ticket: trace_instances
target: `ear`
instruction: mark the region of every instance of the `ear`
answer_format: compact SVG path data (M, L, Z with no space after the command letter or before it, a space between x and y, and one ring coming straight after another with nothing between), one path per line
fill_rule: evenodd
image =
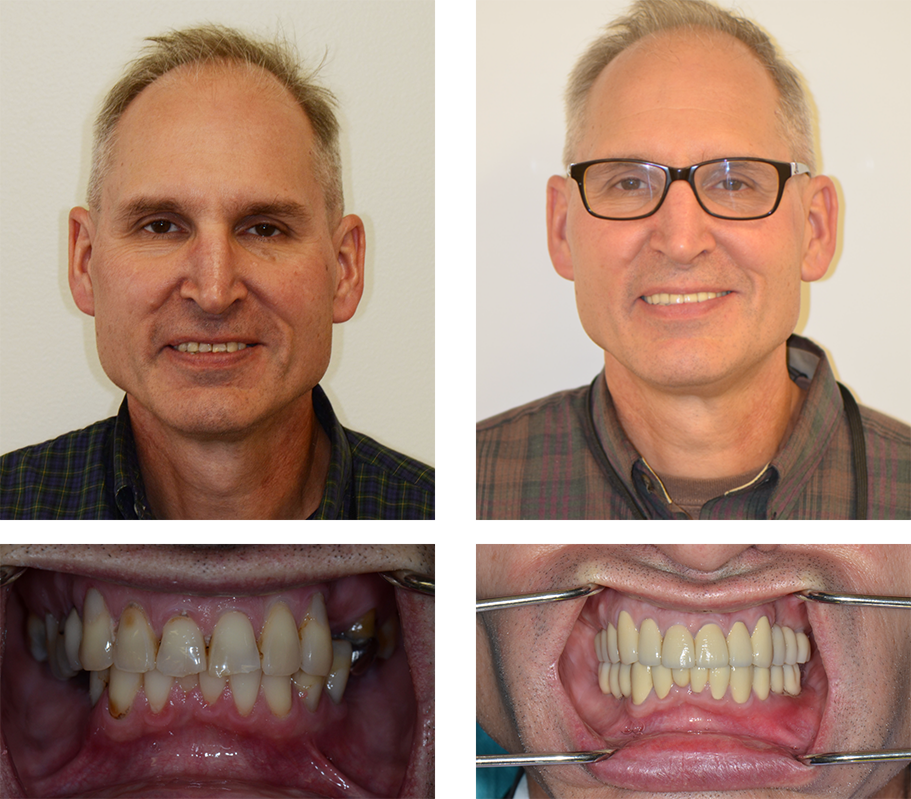
M364 286L364 269L366 245L364 224L357 215L347 215L340 221L333 238L338 266L336 288L333 304L333 322L338 323L347 321L354 315L362 295Z
M828 269L835 252L837 243L838 199L834 184L828 176L815 176L807 190L809 195L804 254L801 267L801 280L808 282L816 281L823 277Z
M95 316L95 307L90 265L95 228L90 212L81 206L71 209L69 216L68 257L68 277L71 293L78 308L87 315Z
M567 191L570 187L570 179L559 175L552 175L548 181L547 186L547 206L546 210L548 249L554 267L558 274L568 280L574 280L574 275L570 247L566 237L568 202Z

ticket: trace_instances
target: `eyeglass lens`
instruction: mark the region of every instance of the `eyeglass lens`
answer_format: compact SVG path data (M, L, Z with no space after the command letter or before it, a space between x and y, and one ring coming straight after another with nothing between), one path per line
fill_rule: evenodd
M731 218L749 218L767 215L775 206L779 189L779 173L774 165L757 161L728 160L699 166L691 177L691 182L703 206L711 213ZM597 215L619 219L637 217L651 213L661 201L668 178L667 173L658 166L635 162L614 161L593 164L586 169L584 176L584 191L591 211Z

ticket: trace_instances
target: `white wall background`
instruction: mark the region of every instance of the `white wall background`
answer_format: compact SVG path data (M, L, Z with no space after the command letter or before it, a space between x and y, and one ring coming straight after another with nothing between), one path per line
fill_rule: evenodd
M125 63L137 55L145 36L208 20L267 35L282 29L309 63L317 64L328 51L321 79L339 98L346 209L364 218L368 243L366 291L354 319L335 328L332 363L322 383L343 423L426 462L434 463L434 8L431 2L258 0L254 2L146 0L0 0L0 106L0 187L0 453L42 441L115 414L123 395L104 375L96 355L93 322L74 306L67 283L67 213L73 205L83 205L90 161L91 124L105 94L116 81Z
M720 6L735 7L764 27L806 78L817 108L821 142L819 167L837 183L841 207L839 251L825 280L804 286L799 332L826 348L837 375L864 404L911 422L911 363L909 345L911 290L911 51L911 2L896 0L721 0ZM584 333L576 312L572 285L555 274L545 246L545 185L550 174L560 173L564 131L563 93L566 78L578 57L605 25L629 7L627 0L576 2L480 0L477 5L477 419L482 418L545 395L589 382L603 366L603 353Z

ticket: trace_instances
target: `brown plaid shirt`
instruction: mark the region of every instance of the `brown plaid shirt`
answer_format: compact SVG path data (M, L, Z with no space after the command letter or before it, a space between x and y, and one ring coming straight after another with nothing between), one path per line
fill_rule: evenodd
M631 504L647 519L687 518L685 513L670 507L659 481L627 438L620 425L602 372L590 386L561 392L479 422L477 436L477 518L484 519L639 519ZM789 373L809 390L798 422L786 444L753 483L712 499L702 507L699 519L853 519L856 511L854 462L850 433L839 389L823 351L808 340L793 335L788 342ZM911 427L865 406L860 408L867 454L869 519L911 519ZM623 485L617 485L604 461L609 461Z

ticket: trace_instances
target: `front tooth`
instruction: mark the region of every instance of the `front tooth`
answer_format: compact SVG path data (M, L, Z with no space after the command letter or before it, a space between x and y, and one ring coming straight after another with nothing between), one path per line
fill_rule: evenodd
M181 677L174 678L177 683L185 694L191 693L199 684L199 674L191 674Z
M772 644L771 626L768 618L763 615L758 621L751 637L751 642L753 653L753 665L758 667L767 669L771 666L773 649Z
M770 691L777 694L782 694L784 691L784 687L783 666L779 665L774 665L770 667Z
M700 667L695 667L690 670L690 684L691 690L695 693L701 693L704 689L709 679L709 669Z
M238 611L231 611L221 616L213 631L209 648L208 671L210 675L218 677L252 673L260 671L261 665L252 625L246 615Z
M742 622L737 622L732 627L727 637L727 645L729 657L729 665L736 667L744 667L751 666L753 658L751 638L746 625Z
M240 715L247 716L251 713L259 692L262 675L260 669L256 671L232 674L228 677L235 705Z
M784 664L785 654L785 644L784 633L779 625L772 626L772 641L773 647L772 666L780 666Z
M64 629L65 647L65 651L70 668L77 672L83 670L82 664L79 658L79 650L82 639L82 622L74 607L67 618Z
M660 665L650 666L652 679L656 695L660 699L665 698L669 693L673 684L672 671L666 667Z
M730 682L731 670L730 666L723 666L709 669L709 684L713 698L718 699L722 699Z
M710 623L702 627L695 638L696 660L698 666L713 669L726 667L729 663L726 641L720 627L716 624Z
M302 671L298 671L293 678L294 683L300 695L304 696L304 702L309 712L315 712L318 706L325 680L325 678L315 675L308 674Z
M79 652L79 656L85 671L101 671L113 665L114 633L113 621L102 596L96 589L90 588L86 595L83 610L83 637Z
M94 707L104 690L109 680L109 668L101 671L92 671L88 672L89 676L89 683L91 704Z
M340 704L347 682L350 670L352 647L350 642L342 640L331 640L333 656L330 671L326 677L325 688L327 693L334 704Z
M187 616L176 616L167 621L163 629L161 643L158 651L156 663L157 670L163 674L175 677L184 677L197 674L206 670L206 651L203 637L196 623Z
M687 687L690 682L690 669L686 668L680 668L678 669L672 669L671 671L674 683L681 687Z
M200 343L198 346L198 352L203 353L207 353L212 351L212 345L208 343Z
M227 352L227 343L218 343L213 345L212 346L212 352Z
M623 610L619 616L617 628L618 632L618 645L621 663L626 664L631 664L638 660L638 655L639 633L629 613Z
M238 348L238 346L237 342L229 342L226 346L226 351L229 352L236 352Z
M157 668L143 673L143 686L146 697L150 707L153 713L159 713L166 705L175 677L161 673Z
M123 611L118 628L114 648L114 665L118 670L136 673L142 673L155 669L158 641L141 607L132 603Z
M662 637L657 624L651 617L642 621L639 633L638 656L639 662L649 667L662 665Z
M684 626L678 624L671 627L664 636L662 655L662 666L674 669L690 669L696 666L694 640L688 629Z
M262 654L262 668L264 675L289 677L299 670L301 661L300 648L297 625L287 605L279 601L271 609L265 623L260 641L260 650ZM289 690L289 704L290 708L290 687Z
M752 691L753 677L752 672L754 668L750 665L745 666L731 666L730 683L731 695L736 704L743 704L748 701Z
M784 664L789 665L793 665L797 663L797 659L798 649L796 636L792 628L788 627L782 627L785 646L785 651Z
M109 711L114 718L121 718L129 712L137 693L143 682L143 673L122 671L113 665L110 670L108 687Z
M651 691L653 684L650 667L642 664L641 662L636 662L632 664L631 671L632 700L634 705L642 704L646 699Z
M631 664L616 664L619 666L618 673L618 683L621 695L625 697L630 697L632 692L631 683Z
M758 699L763 701L768 698L770 691L770 685L771 673L770 668L753 667L753 680L752 689Z
M207 671L201 671L198 676L200 690L206 703L211 706L220 698L224 690L227 680L227 676L213 676Z
M265 699L273 715L281 717L286 715L290 712L292 699L291 692L291 679L288 675L278 676L271 676L264 673L262 679L262 686Z
M198 352L199 348L199 342L189 342L186 346L186 351L194 353Z
M300 628L301 654L301 670L309 674L321 676L326 676L330 673L333 663L333 652L332 641L324 599L322 593L316 593L311 600Z

